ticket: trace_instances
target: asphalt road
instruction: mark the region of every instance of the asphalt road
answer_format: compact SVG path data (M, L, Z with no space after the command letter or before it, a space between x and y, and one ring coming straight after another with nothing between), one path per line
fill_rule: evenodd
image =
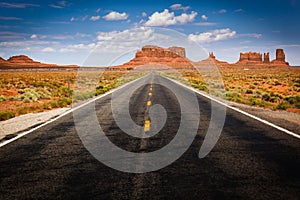
M0 199L144 199L300 199L300 140L292 137L280 131L232 110L227 109L225 124L220 137L215 147L205 158L199 159L198 154L209 125L211 114L211 101L198 95L198 103L201 114L196 136L187 151L177 160L168 166L153 172L143 173L132 173L122 172L108 167L92 156L82 143L80 138L77 134L72 113L67 115L5 146L0 149ZM140 139L129 135L120 130L112 114L111 103L112 94L107 96L95 102L96 115L101 127L111 142L125 150L138 153L154 152L171 143L174 138L182 120L181 109L178 98L184 98L192 92L156 74L142 79L122 89L113 96L124 96L133 87L142 82L147 83L136 90L130 98L129 110L132 120L138 125L145 127L145 121L149 119L149 109L147 104L150 98L152 105L159 104L163 106L167 114L166 122L161 131L152 137ZM82 116L82 121L87 122L81 125L87 127L90 115ZM168 88L153 82L151 99L149 96L152 79L157 83L164 83ZM120 107L124 106L121 101L115 101ZM119 109L116 114L122 115ZM149 128L156 128L151 124ZM197 109L190 106L186 106L192 109ZM172 90L177 91L176 96ZM193 118L193 112L189 117ZM196 124L191 122L191 126Z

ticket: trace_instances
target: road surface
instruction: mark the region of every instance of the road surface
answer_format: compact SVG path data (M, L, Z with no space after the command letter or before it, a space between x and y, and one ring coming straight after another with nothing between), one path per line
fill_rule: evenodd
M300 140L232 110L227 109L225 124L218 142L211 152L204 159L199 159L198 154L207 130L211 115L210 107L211 101L199 95L197 95L198 103L201 115L196 137L190 147L178 160L166 167L153 172L143 173L132 173L122 172L108 167L93 157L83 145L75 129L73 115L69 114L5 146L0 149L0 199L143 199L300 199ZM102 128L112 143L127 151L145 153L155 151L170 143L175 136L181 119L179 102L171 89L180 90L184 93L191 92L167 79L157 75L150 75L135 82L121 89L118 94L124 95L129 88L142 81L149 83L137 89L131 97L129 106L131 117L135 123L147 129L147 107L160 103L165 109L168 115L166 123L162 130L153 137L141 139L130 136L120 130L113 117L111 107L111 94L95 101L96 114ZM163 86L159 84L150 84L151 80L167 84L169 88ZM150 88L152 86L151 105L148 105Z

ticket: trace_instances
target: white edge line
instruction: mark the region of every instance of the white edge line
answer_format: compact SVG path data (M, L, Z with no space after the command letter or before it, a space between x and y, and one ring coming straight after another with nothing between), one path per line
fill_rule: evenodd
M201 92L197 90L196 89L179 82L179 81L166 77L164 77L174 82L175 83L193 91L194 92L211 100L222 105L226 106L226 107L238 112L247 116L263 123L279 130L287 134L297 138L300 139L300 135L274 124L266 120L260 118L251 114L241 110L235 107L230 106L223 102L213 98L207 94Z
M113 89L107 92L92 99L82 104L71 109L56 117L42 124L27 131L23 132L12 138L1 143L0 144L0 148L22 137L30 133L47 125L59 119L68 114L72 113L72 112L81 108L87 105L88 104L100 99L110 94L123 88L143 78L148 75L146 75L144 76L139 78Z

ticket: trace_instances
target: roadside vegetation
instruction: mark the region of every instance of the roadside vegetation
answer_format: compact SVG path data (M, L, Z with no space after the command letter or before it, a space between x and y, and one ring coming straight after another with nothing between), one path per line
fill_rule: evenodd
M120 85L144 75L143 73L133 72L129 74L125 71L102 71L101 73L89 72L80 72L80 77L85 85L89 85L90 77L94 75L94 76L97 80L90 90L86 90L86 88L80 88L83 90L78 90L78 72L0 72L0 121L24 114L35 112L40 112L57 108L70 106L73 103L85 100L104 93ZM95 74L99 76L95 77Z
M274 110L284 110L292 112L300 113L300 68L279 68L269 69L271 68L253 69L245 70L241 68L221 68L219 72L220 72L224 84L223 85L214 79L212 74L206 73L201 75L198 70L179 70L180 76L176 75L174 73L162 72L167 76L180 80L198 89L209 93L216 96L221 97L227 100L248 105L267 108Z

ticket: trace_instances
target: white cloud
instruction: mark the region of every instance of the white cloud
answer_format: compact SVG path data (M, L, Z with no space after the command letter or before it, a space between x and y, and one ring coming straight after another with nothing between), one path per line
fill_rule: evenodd
M164 11L160 13L158 12L153 13L150 17L149 15L148 21L145 24L145 26L166 26L178 24L185 24L194 20L197 15L197 12L193 11L189 14L184 13L178 16L175 16L174 12L169 12L168 8L167 10L166 8Z
M146 12L142 12L142 16L145 17L147 16L147 13Z
M96 13L99 13L101 10L101 8L98 8L96 11Z
M66 47L61 48L59 51L62 52L75 52L79 50L89 50L93 49L96 45L95 43L85 44L80 43L80 44L69 45Z
M222 9L218 11L219 14L223 14L227 12L227 10L223 9Z
M85 16L75 18L77 17L71 17L70 21L72 22L75 21L84 21L89 17L87 15Z
M97 36L99 48L97 48L98 51L105 52L122 52L127 51L133 49L141 48L141 45L152 44L156 42L162 38L163 36L157 33L155 33L154 29L147 27L139 27L141 28L127 29L123 31L100 32L97 33ZM163 38L162 41L167 40L166 38Z
M14 3L0 2L0 7L9 8L20 8L35 7L40 7L40 5L36 4L20 3Z
M90 34L80 33L76 33L75 36L78 37L82 37L82 38L86 37L90 37L91 35Z
M37 37L37 35L35 34L33 34L29 37L32 39L36 39Z
M100 19L100 16L98 15L96 16L91 16L90 20L92 21L96 21Z
M237 9L233 11L235 12L243 12L244 10L240 8L241 9Z
M211 22L197 22L199 23L194 23L194 25L199 26L213 26L217 25L217 23Z
M201 43L207 43L219 41L228 39L233 38L237 35L235 31L233 31L228 28L226 29L219 29L211 31L205 32L198 34L191 34L187 37L191 40L194 41Z
M66 8L67 2L65 1L58 1L57 4L50 4L49 6L53 8L60 9L64 8L65 6Z
M56 52L55 49L54 49L50 47L45 47L47 48L42 49L42 52Z
M209 18L205 15L202 15L201 18L202 20L207 21L208 19Z
M23 20L23 18L14 17L10 17L0 16L0 20L17 20L15 21Z
M181 10L185 11L191 8L189 7L191 6L185 6L185 7L180 4L174 4L169 7L173 10Z
M124 13L126 12L120 13L115 11L111 11L110 13L103 17L105 19L109 21L118 20L126 20L128 18L128 14Z
M247 34L240 34L237 36L244 37L250 37L258 39L259 39L264 35L257 33L249 33Z

